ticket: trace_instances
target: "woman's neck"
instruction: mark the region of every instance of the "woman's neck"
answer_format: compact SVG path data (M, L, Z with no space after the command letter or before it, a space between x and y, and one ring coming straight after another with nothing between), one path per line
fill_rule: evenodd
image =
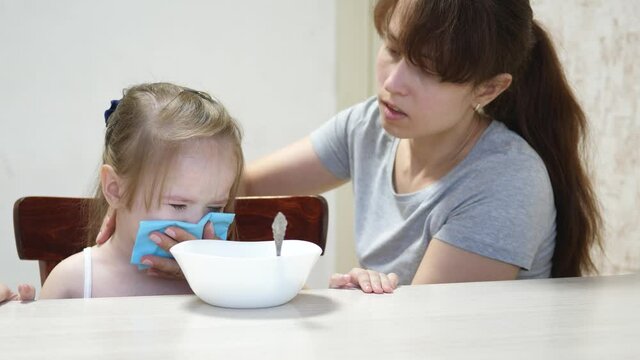
M402 193L416 191L443 177L467 156L491 121L480 116L475 116L469 121L445 132L421 138L408 139L401 141L396 159L395 176L397 191Z

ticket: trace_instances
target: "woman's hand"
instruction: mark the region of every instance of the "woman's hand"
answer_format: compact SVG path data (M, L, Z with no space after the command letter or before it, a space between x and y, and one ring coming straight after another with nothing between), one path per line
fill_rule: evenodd
M10 300L25 301L31 301L35 299L35 289L33 286L26 284L22 284L18 286L18 293L14 293L8 288L4 285L0 283L0 303Z
M184 279L184 276L178 264L174 259L155 256L152 255L142 256L142 264L146 265L151 267L147 271L147 275L173 279ZM178 227L169 227L163 233L159 232L151 232L149 238L161 248L169 253L171 247L183 241L196 239L193 235ZM214 229L212 224L209 220L204 227L203 239L218 239L215 235Z
M96 244L101 245L105 243L113 234L115 232L116 224L116 216L115 210L112 210L112 208L109 208L101 226L100 230L96 238Z
M385 293L392 293L397 288L399 280L398 276L394 273L385 274L371 270L367 270L360 268L353 268L348 274L333 274L330 279L329 288L342 289L359 288L366 293L374 293L378 294Z
M173 279L185 279L178 264L174 259L149 255L142 257L142 264L150 266L147 270L147 275ZM196 238L186 231L178 227L169 227L163 232L151 232L149 238L161 248L169 253L171 247L182 241L191 240ZM102 223L100 231L97 236L96 243L100 245L104 243L113 235L116 225L116 217L115 210L110 209ZM203 239L218 239L215 235L214 229L211 222L207 222L204 229Z

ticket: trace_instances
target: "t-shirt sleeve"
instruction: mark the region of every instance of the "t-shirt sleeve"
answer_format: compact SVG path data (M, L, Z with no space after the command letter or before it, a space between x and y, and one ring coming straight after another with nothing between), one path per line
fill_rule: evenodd
M310 137L314 150L325 167L335 176L342 179L350 179L352 170L354 133L356 128L364 123L369 116L372 109L376 108L375 97L340 112L322 126L311 133Z
M458 248L529 270L540 245L548 238L555 235L555 210L552 188L544 165L540 159L524 155L516 158L508 158L495 155L481 171L474 173L473 179L465 181L466 190L453 199L455 205L443 225L436 233L434 237Z

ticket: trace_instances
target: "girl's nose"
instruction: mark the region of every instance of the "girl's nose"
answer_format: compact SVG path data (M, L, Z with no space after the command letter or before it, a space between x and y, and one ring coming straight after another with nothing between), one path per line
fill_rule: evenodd
M202 211L195 209L189 213L186 217L185 221L191 223L198 223L207 213L207 211Z

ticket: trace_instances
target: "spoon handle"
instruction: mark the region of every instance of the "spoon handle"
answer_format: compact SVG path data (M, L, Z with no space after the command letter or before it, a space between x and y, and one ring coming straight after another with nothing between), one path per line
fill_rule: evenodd
M287 223L286 217L279 211L276 215L272 224L273 235L276 247L276 255L281 257L281 249L285 234Z

